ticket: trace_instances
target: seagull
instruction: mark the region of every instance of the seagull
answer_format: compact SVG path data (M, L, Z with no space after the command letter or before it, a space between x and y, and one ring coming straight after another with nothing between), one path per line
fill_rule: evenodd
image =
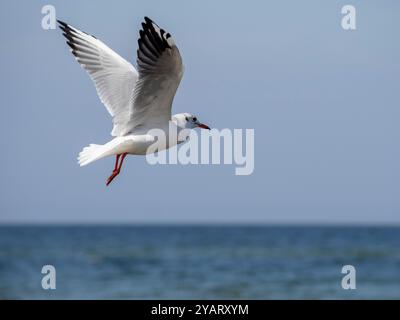
M135 155L145 155L150 145L154 143L155 137L148 134L151 129L160 129L164 131L169 142L165 147L165 150L186 140L169 139L169 123L175 126L179 137L179 132L184 129L201 128L211 130L208 126L200 122L197 117L189 113L182 113L171 116L171 110L174 97L183 75L184 69L180 53L171 34L162 29L148 17L144 17L142 28L139 32L137 55L137 69L127 61L94 36L86 33L62 21L57 20L72 54L94 83L98 96L112 117L113 127L111 134L114 138L105 144L90 144L79 153L78 162L80 166L84 166L95 161L108 156L116 156L114 169L106 182L107 187L120 172L125 158L128 154Z

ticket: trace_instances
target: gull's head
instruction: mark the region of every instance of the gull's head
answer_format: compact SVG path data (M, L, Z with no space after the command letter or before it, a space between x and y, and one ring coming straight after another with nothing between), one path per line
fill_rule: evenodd
M182 114L177 114L173 116L173 118L176 122L178 127L189 129L199 128L206 129L210 130L210 128L206 125L200 122L196 116L188 113L180 113Z

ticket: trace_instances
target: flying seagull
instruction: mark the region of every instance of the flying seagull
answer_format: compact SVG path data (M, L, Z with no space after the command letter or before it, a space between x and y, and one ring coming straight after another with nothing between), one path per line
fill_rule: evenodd
M196 128L210 129L207 125L200 123L195 115L188 113L182 113L171 116L171 110L173 99L182 77L184 69L181 56L173 38L149 18L145 17L139 34L137 56L137 69L98 39L93 36L81 31L62 21L58 20L59 26L62 31L70 50L82 68L86 70L95 85L99 98L113 118L113 128L111 134L114 138L104 145L92 144L86 147L79 153L78 160L80 166L84 166L92 162L107 156L116 156L114 170L106 182L107 186L119 174L126 155L145 155L150 145L154 143L154 137L149 136L148 132L152 129L160 129L166 132L168 142L166 149L181 142L174 138L171 142L169 136L169 122L176 126L177 131Z

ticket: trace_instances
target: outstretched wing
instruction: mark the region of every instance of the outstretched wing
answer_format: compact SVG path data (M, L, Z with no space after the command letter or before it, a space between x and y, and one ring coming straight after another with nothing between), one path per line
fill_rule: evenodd
M173 99L183 74L183 66L181 56L177 47L171 35L160 28L150 19L145 16L145 21L142 25L142 29L138 40L137 61L139 76L137 84L134 91L134 102L130 121L127 127L131 127L131 131L155 128L162 128L166 126L171 119L171 108Z
M128 130L127 125L131 117L134 98L134 91L136 83L138 79L138 73L133 66L98 39L69 25L64 22L58 20L60 28L70 47L72 53L82 68L86 70L93 81L100 99L107 109L113 118L113 126L112 135L117 136L121 135Z

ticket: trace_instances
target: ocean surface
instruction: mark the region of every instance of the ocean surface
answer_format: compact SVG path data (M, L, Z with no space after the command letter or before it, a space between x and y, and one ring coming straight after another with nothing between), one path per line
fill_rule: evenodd
M37 226L2 226L0 230L0 299L298 299L400 299L400 227L374 227L236 226ZM56 290L42 290L42 265L52 264L56 269ZM343 275L341 271L344 265L353 265L356 270L356 290L343 290L341 284Z

